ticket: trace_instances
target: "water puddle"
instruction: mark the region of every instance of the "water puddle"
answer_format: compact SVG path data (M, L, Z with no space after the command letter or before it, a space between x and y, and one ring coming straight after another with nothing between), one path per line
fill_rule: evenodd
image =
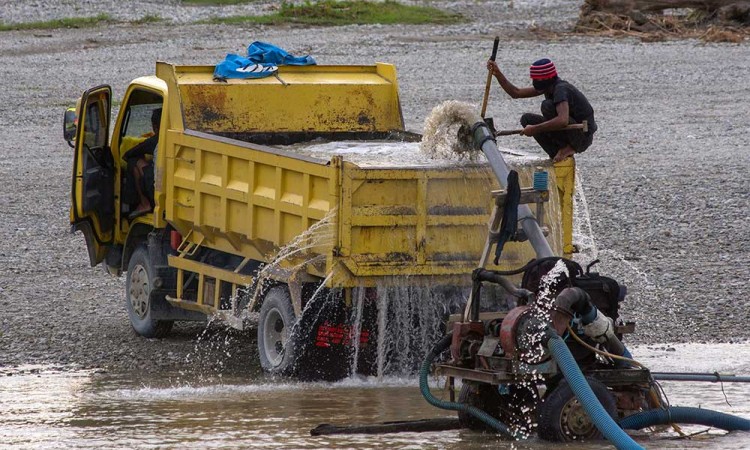
M551 449L556 448L609 449L611 445L600 442L563 446L532 439L515 442L469 430L379 435L310 436L309 431L321 423L347 425L455 416L452 412L437 410L422 399L414 369L442 332L441 324L446 315L458 309L449 299L466 297L438 290L385 283L376 287L378 305L377 328L387 331L377 335L376 377L351 377L336 383L307 383L264 377L256 367L242 369L225 367L210 373L197 373L186 360L186 371L151 374L137 372L107 373L43 366L34 366L0 369L0 434L3 445L17 449L58 448L296 448L342 448ZM336 154L364 166L461 164L456 159L455 138L465 106L460 104L444 104L425 124L426 145L417 143L317 143L293 149L309 155L328 158ZM744 344L706 345L696 344L631 347L634 357L655 371L734 373L738 375L750 375L750 343ZM601 271L616 278L630 274L624 284L643 286L640 301L655 301L659 293L646 275L624 258L598 250L592 232L580 177L576 187L575 239L582 251L575 258L583 264L605 255ZM750 418L750 384L675 382L662 382L671 405L700 406ZM750 433L726 433L713 430L689 440L679 439L673 431L636 437L648 449L750 449ZM329 217L280 252L279 257L260 270L266 272L281 265L293 267L316 262L315 249L332 239ZM351 319L354 337L359 335L364 313L365 289L355 289ZM506 150L509 165L538 164L545 160L538 156ZM447 399L447 393L439 389L445 380L433 379L433 393ZM360 348L354 344L351 372L356 372ZM328 298L315 292L307 307ZM706 427L685 426L686 433L702 433ZM476 155L466 154L462 161L472 161Z
M434 409L421 398L416 377L354 377L335 383L308 383L224 373L220 377L186 373L141 374L137 373L102 373L46 367L24 367L5 371L0 382L0 435L5 446L18 449L45 448L305 448L356 448L539 449L570 448L533 439L511 443L498 437L465 430L424 433L402 433L383 435L362 435L310 436L308 431L322 423L344 425L453 416L451 412ZM656 371L688 371L750 374L750 344L728 344L718 345L684 344L634 347L632 351L636 358ZM717 383L661 382L672 405L700 406L750 418L750 385L728 383ZM750 447L750 433L727 433L713 430L690 440L677 440L673 432L654 435L637 435L637 441L649 449L745 449ZM577 449L607 449L612 447L603 442L575 445ZM707 427L686 426L682 429L688 433L703 432ZM434 379L433 392L440 394L442 380Z

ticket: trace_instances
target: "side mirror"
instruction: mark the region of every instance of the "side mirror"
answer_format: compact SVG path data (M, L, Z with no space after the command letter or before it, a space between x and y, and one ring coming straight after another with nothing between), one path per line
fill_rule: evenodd
M76 107L70 107L66 109L64 114L63 129L63 136L65 141L67 142L69 146L74 147L72 141L74 141L76 136L77 128L77 122Z

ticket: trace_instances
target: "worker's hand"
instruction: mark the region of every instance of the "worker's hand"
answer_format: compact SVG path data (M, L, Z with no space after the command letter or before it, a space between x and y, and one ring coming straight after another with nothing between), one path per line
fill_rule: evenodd
M521 131L521 135L528 136L533 136L535 133L535 126L533 125L526 125Z
M501 72L496 62L491 60L487 60L487 69L494 75L499 75L502 73Z

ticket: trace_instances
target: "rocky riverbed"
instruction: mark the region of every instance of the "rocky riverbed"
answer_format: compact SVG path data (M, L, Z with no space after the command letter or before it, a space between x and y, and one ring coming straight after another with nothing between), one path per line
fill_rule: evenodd
M243 333L195 324L177 326L172 336L163 340L141 339L131 330L124 307L124 280L110 277L100 267L90 268L83 238L69 233L68 216L72 151L62 140L62 113L88 86L111 84L118 99L131 79L153 73L155 60L187 64L217 64L228 52L241 53L252 40L266 40L297 54L311 54L322 64L364 64L381 61L397 64L402 106L408 130L419 132L433 105L451 99L481 103L486 73L485 65L495 33L502 38L497 61L514 83L526 83L528 64L542 56L553 58L561 75L587 94L596 111L599 128L594 145L577 159L596 247L584 256L601 258L599 270L623 281L630 291L622 313L639 324L630 342L645 344L688 342L736 342L750 339L750 227L750 163L748 118L750 114L749 44L706 44L693 40L645 43L635 40L529 32L530 26L564 32L576 20L577 1L434 1L429 4L465 14L471 21L448 26L348 26L327 28L196 25L193 21L215 15L264 12L274 7L270 1L221 9L183 6L178 2L137 1L124 3L105 0L12 2L1 0L0 20L6 24L105 13L123 22L91 28L0 32L0 292L0 371L27 364L75 365L108 369L139 368L147 370L199 365L220 370L230 366L257 370L252 330ZM512 100L495 85L488 110L499 128L515 128L521 112L537 110L538 100ZM539 152L532 140L506 136L501 145ZM165 21L138 26L124 22L158 14Z

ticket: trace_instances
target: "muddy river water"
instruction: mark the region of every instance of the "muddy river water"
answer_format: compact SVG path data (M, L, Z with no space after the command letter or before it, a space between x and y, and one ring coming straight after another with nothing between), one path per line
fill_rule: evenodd
M381 435L346 435L311 437L309 430L322 423L341 425L452 416L427 404L420 395L416 377L372 379L349 379L336 383L299 383L238 374L203 375L191 372L152 374L75 371L49 367L20 367L3 374L0 380L0 447L23 448L317 448L400 448L493 449L612 448L604 442L566 446L550 444L534 439L512 443L495 436L466 430L423 433L400 433ZM691 344L687 345L635 347L632 354L655 371L690 371L750 374L750 344L730 344L710 345ZM705 407L750 418L750 384L662 382L672 405ZM701 434L690 440L677 439L675 434L638 435L637 440L648 449L750 449L750 433L737 432L729 434L699 426L686 426L685 432ZM436 390L441 380L434 380Z

